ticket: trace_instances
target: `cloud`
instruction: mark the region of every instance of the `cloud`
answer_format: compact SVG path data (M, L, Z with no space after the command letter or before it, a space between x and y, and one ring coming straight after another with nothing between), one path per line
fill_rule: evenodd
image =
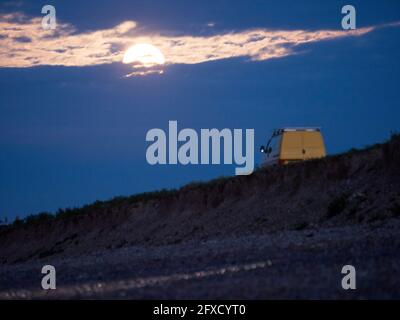
M43 30L41 24L41 18L29 18L19 13L0 15L0 67L31 67L40 65L61 66L89 66L122 62L124 52L130 46L139 43L149 43L157 47L165 55L166 65L179 64L194 64L223 59L241 57L247 57L252 60L265 60L287 56L295 53L295 47L303 44L354 36L362 36L378 27L367 27L349 31L339 30L321 30L317 31L297 30L281 30L255 29L216 34L208 36L169 36L158 33L142 35L135 21L126 21L112 28L79 33L71 24L58 22L56 30ZM137 73L141 74L142 70Z

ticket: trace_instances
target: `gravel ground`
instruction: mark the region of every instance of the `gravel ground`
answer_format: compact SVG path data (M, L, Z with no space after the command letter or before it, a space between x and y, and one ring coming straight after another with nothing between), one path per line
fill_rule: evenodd
M174 245L152 246L135 246L103 251L83 256L71 258L52 258L32 261L24 263L0 266L0 299L176 299L368 299L372 298L385 299L400 299L400 219L393 219L382 222L315 230L311 228L300 231L285 231L277 233L225 238L200 242L196 241L182 243ZM46 264L54 265L57 271L57 290L43 291L40 286L42 276L41 267ZM355 265L357 273L357 290L342 290L341 285L342 276L341 267L347 264Z

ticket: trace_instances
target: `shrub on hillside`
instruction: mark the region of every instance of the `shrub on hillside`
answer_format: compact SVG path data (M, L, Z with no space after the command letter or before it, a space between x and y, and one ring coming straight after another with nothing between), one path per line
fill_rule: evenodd
M348 195L346 194L342 194L332 200L329 204L327 210L327 214L328 218L334 217L344 211L347 205L348 201Z

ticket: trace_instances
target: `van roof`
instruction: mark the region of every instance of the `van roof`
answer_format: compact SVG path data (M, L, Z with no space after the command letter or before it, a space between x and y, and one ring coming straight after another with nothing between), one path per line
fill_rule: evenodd
M274 129L274 134L280 134L283 132L304 131L317 131L317 132L321 131L321 128L319 127L286 127L284 128Z
M282 128L283 131L320 131L321 128L319 127L289 127L285 128Z

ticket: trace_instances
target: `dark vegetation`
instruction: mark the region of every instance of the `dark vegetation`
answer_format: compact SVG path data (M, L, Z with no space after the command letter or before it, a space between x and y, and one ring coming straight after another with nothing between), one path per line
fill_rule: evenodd
M348 203L348 194L347 194L344 193L339 196L333 199L329 204L327 210L327 214L328 218L334 217L344 211Z

